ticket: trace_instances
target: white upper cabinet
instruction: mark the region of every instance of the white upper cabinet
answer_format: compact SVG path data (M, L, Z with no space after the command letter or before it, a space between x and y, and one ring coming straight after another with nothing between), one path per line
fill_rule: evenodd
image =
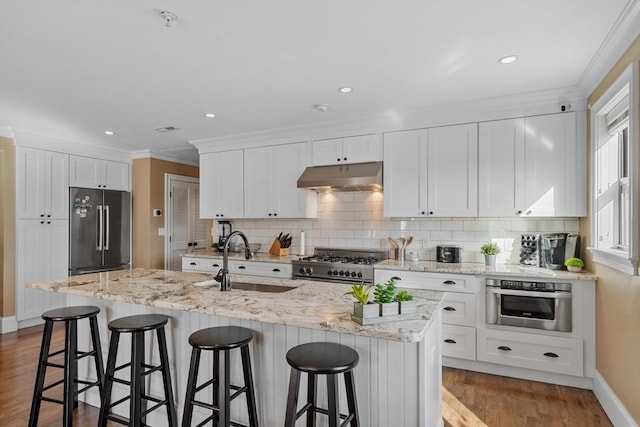
M449 217L464 217L477 216L477 165L478 159L477 124L470 124L432 128L428 130L428 148L426 172L427 176L427 204L421 206L421 211L428 210L430 216Z
M311 166L333 165L337 164L370 162L382 160L382 140L379 134L368 135L313 141L311 143Z
M513 119L479 123L479 216L518 216L524 212L524 137L525 133L524 124L524 118Z
M233 150L224 152L209 153L200 155L200 218L227 219L244 218L243 196L244 186L244 172L243 150Z
M93 188L125 191L129 191L130 185L130 168L128 163L125 163L72 155L70 158L70 164L69 185L73 187Z
M468 217L477 215L477 124L472 124L388 133L384 135L384 215L388 217Z
M23 147L17 147L17 218L36 219L40 218L55 219L67 219L69 214L69 155L65 154Z
M583 113L564 113L490 122L480 124L480 142L479 183L480 193L479 216L519 216L528 217L563 216L586 216L586 140L581 129L586 127Z
M247 149L244 153L245 176L244 185L244 210L245 218L317 218L317 193L297 188L297 180L303 172L307 163L307 143L295 143L275 146Z

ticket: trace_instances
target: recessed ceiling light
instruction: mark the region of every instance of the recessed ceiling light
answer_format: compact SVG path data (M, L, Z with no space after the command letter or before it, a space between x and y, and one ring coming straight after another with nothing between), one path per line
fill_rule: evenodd
M329 106L325 104L318 104L314 105L314 107L317 111L323 112L325 112L328 110Z
M207 113L203 115L206 117L209 118L214 118L217 116L213 113Z
M508 55L510 56L506 56L499 59L498 62L502 64L509 64L515 62L518 58L518 56L516 55Z
M353 90L353 88L349 87L342 87L337 90L342 93L351 93Z
M115 135L115 132L113 131L107 130L103 132L106 133L104 134L111 136Z
M169 132L179 130L179 128L172 126L168 126L166 127L156 128L153 130L160 132Z

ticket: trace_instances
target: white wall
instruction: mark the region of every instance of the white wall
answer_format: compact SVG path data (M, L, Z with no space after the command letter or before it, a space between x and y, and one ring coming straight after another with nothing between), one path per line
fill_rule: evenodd
M520 233L579 232L579 222L577 218L552 218L524 219L482 218L394 219L383 218L383 194L374 192L339 193L318 194L318 218L301 220L266 219L250 220L232 220L233 230L242 230L251 242L262 243L262 252L267 252L274 238L281 232L293 234L294 238L291 249L292 254L298 254L300 230L304 230L306 235L306 254L312 253L314 247L380 248L392 250L386 237L404 237L413 236L414 240L409 249L419 251L422 260L435 260L435 249L437 244L453 244L461 246L463 262L483 262L483 256L478 252L482 243L492 240L502 245L503 249L497 262L518 264ZM214 220L214 233L217 241L217 224Z

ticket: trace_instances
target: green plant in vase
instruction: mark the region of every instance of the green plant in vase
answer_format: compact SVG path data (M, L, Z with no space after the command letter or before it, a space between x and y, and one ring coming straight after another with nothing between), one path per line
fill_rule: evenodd
M406 291L402 290L397 293L394 298L394 301L397 301L399 304L399 310L400 314L404 314L415 313L417 312L416 302L414 301L413 296Z
M572 257L572 258L567 259L564 264L570 272L580 272L584 266L584 262L579 258Z
M485 257L485 265L490 266L495 266L496 256L501 250L498 244L493 242L489 242L481 245L480 251Z
M354 304L354 316L360 319L360 323L362 323L362 319L379 317L380 313L380 309L378 304L374 304L369 301L370 292L372 287L363 283L359 284L354 284L349 292L344 293L352 296L357 300Z
M384 284L376 284L374 291L375 302L381 304L381 316L399 315L399 306L398 302L394 300L396 287L394 279L391 279Z

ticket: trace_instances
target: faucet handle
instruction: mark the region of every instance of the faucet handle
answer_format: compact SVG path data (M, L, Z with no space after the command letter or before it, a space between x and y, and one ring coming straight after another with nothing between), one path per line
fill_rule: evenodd
M223 276L223 269L220 269L214 278L214 280L218 282L222 282Z
M245 248L245 259L249 260L250 259L251 259L253 255L251 251L248 246L246 247Z

